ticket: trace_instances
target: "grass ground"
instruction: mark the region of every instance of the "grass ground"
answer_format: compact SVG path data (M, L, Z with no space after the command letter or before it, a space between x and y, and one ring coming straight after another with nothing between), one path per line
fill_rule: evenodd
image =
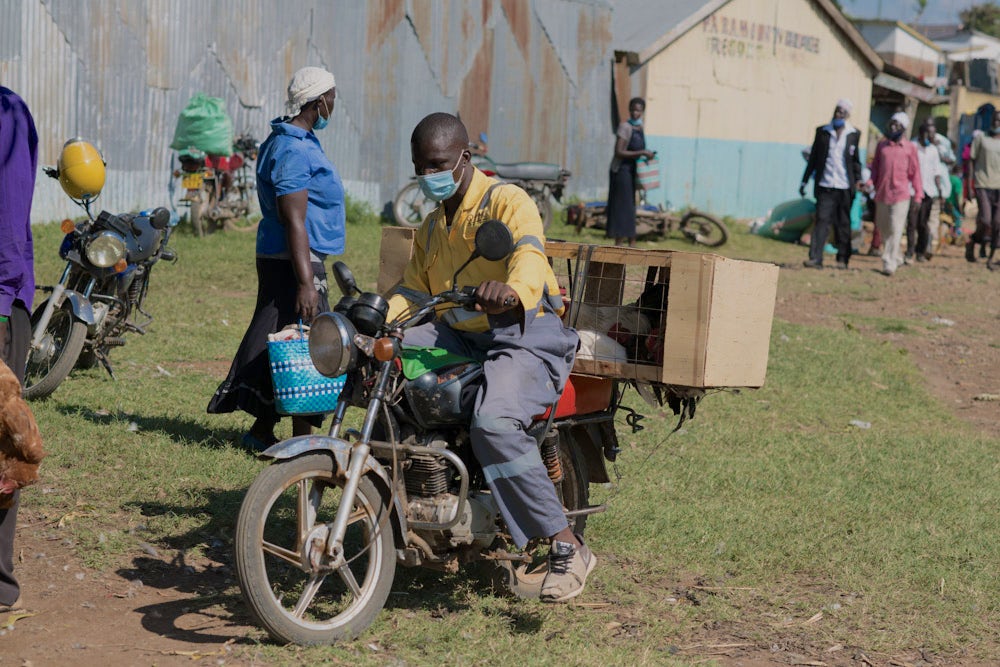
M248 631L232 660L274 664L409 664L653 665L698 663L752 650L813 657L806 664L847 664L859 654L880 660L919 652L947 663L1000 658L1000 570L997 441L958 421L927 393L923 379L899 348L867 339L860 328L910 332L921 325L888 317L879 322L847 317L843 329L807 327L780 320L774 323L766 387L758 390L709 394L694 418L673 436L674 416L634 400L631 405L648 416L638 433L619 423L623 452L612 473L615 483L592 490L594 502L607 502L609 512L590 518L587 537L601 560L584 596L571 605L548 606L496 594L478 569L449 575L401 569L387 608L360 640L315 650L274 646L257 630ZM157 319L145 337L134 336L111 356L119 379L113 383L102 370L75 372L49 400L33 404L48 449L43 484L25 493L25 512L56 526L93 571L114 569L154 551L226 568L231 564L230 539L242 493L263 465L233 444L251 421L244 415L209 416L204 406L223 377L252 312L256 286L252 235L220 233L201 240L179 232L174 241L180 261L154 270L147 308ZM370 222L349 224L347 262L363 286L374 290L380 229ZM753 237L736 225L722 255L772 261L801 260L801 249ZM59 274L57 226L35 226L38 282L50 282ZM238 623L249 622L231 577L224 586L199 602ZM782 272L782 290L859 290L856 286L817 286L800 273ZM557 223L549 236L603 242L596 232L576 232ZM691 249L674 239L644 246Z

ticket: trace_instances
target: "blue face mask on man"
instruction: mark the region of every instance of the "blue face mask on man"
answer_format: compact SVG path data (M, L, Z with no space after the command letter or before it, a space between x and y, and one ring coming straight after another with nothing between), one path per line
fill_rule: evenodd
M459 186L459 181L456 181L454 177L455 171L462 162L461 153L455 166L451 171L441 171L426 175L418 175L417 180L421 190L426 197L434 201L440 202L448 199L455 194Z
M325 117L319 112L316 120L313 125L313 130L321 130L327 127L329 123L329 111L328 112L328 116ZM321 101L326 107L325 98L321 98Z
M845 125L845 118L838 118L836 117L832 119L831 123L834 128L839 129Z

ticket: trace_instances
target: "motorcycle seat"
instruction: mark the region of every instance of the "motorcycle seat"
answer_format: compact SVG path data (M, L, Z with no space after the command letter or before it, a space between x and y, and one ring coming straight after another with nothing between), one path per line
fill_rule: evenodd
M557 164L533 162L521 162L523 163L495 164L496 175L500 178L510 180L538 180L561 181L563 169Z

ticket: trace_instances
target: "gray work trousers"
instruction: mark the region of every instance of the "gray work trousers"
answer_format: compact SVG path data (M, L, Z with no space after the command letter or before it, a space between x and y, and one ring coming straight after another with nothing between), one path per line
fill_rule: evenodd
M533 420L556 402L572 367L579 338L573 329L565 328L555 313L547 312L543 317L534 317L529 313L523 335L519 324L503 322L503 317L491 318L492 330L485 333L469 333L455 330L438 320L405 331L405 345L443 348L482 362L485 380L477 395L470 433L473 450L516 545L522 548L530 538L549 538L568 526L563 508L541 458L537 442L525 432Z

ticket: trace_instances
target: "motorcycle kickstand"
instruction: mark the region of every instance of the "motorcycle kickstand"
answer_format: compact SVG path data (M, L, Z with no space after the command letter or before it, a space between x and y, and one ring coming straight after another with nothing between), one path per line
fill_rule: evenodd
M117 381L116 377L109 359L107 357L102 351L94 351L95 356L103 367L108 373L112 380Z

